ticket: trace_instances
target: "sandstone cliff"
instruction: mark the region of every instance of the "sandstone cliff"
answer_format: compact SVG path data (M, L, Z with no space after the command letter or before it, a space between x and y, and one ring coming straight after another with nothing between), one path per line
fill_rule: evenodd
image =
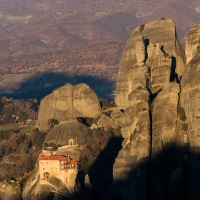
M184 52L179 42L176 37L175 23L169 19L161 19L146 23L135 29L127 43L121 61L118 76L115 101L119 109L124 109L124 120L122 124L123 146L116 159L113 169L113 194L120 196L124 199L181 199L182 195L186 193L181 194L176 188L183 190L185 184L183 175L188 161L186 152L188 148L178 149L186 146L188 142L186 129L190 127L185 120L183 116L183 110L187 110L184 114L191 116L190 121L194 123L194 115L192 109L197 104L198 92L198 81L198 57L198 50L195 50L195 60L190 62L190 66L185 67L184 60ZM195 44L194 46L188 39L190 48L198 49L195 42L199 38L198 24L191 30L197 34L191 39ZM196 93L194 92L196 103L188 103L191 96L190 91L196 88ZM196 138L190 134L194 141L194 146L198 143ZM195 130L199 131L196 125ZM187 38L191 38L190 33ZM183 107L187 105L187 109ZM192 108L188 108L189 104ZM180 93L182 100L180 99ZM188 80L193 79L193 81Z
M175 144L176 140L176 126L177 112L178 106L177 108L179 98L180 86L179 84L172 82L166 85L163 90L159 93L155 99L152 104L152 156L154 157L169 147L167 146Z
M147 194L146 187L147 189L147 170L143 170L148 167L148 161L150 154L150 127L149 102L149 92L146 90L138 91L140 90L134 90L129 96L129 100L130 106L125 110L124 117L124 124L121 129L123 138L122 149L119 153L115 161L113 172L114 182L115 186L115 190L121 195L127 199L133 199L134 196L136 200L137 199L145 199Z
M159 20L151 21L135 29L132 34L125 47L121 61L118 76L115 101L119 108L126 108L128 100L128 95L139 86L145 87L148 85L152 93L156 93L161 89L163 89L164 85L169 82L174 80L179 81L182 74L184 70L184 53L180 44L176 37L175 25L173 21L169 19L161 19Z
M186 49L187 63L181 82L181 86L182 88L180 98L180 102L179 107L182 108L182 123L182 129L186 139L187 137L190 148L189 165L189 199L200 199L200 193L198 189L196 189L200 187L200 180L199 182L200 176L199 170L200 164L200 154L199 156L200 150L200 110L200 22L192 27L186 37Z
M200 51L200 23L198 23L194 25L190 30L187 35L185 39L186 41L186 50L185 48L186 60L188 64L189 62L189 61L193 59Z
M98 99L94 91L85 84L79 84L75 86L74 86L70 84L66 84L66 85L57 89L51 94L42 99L41 102L39 110L38 119L37 125L40 130L47 130L49 127L49 120L53 119L58 121L59 122L74 119L76 119L76 117L96 117L99 113L100 115L100 104Z

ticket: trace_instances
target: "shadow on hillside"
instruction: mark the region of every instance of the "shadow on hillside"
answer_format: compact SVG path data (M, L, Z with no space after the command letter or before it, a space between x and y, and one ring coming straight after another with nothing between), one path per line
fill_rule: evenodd
M10 93L2 93L1 96L5 95L11 97L18 98L22 98L26 99L33 98L41 99L52 92L55 88L62 86L68 83L76 84L81 83L85 83L89 85L96 93L100 98L105 98L109 100L113 100L112 92L115 88L115 82L112 82L103 78L102 78L91 76L84 75L70 76L65 73L55 73L51 72L47 73L46 72L44 73L38 74L22 83L19 89L15 90Z
M121 145L122 141L122 137L112 137L109 141L105 148L99 155L89 170L89 174L91 186L91 199L106 199L110 196L110 192L112 188L113 176L113 166L118 153L122 147Z
M91 184L91 189L89 193L86 187L87 192L81 191L70 197L69 199L79 200L83 199L88 200L189 200L200 199L200 174L199 170L200 162L200 153L189 153L189 148L187 145L183 147L172 146L166 147L163 151L152 158L143 162L142 162L134 167L127 164L131 161L131 160L131 156L124 155L124 159L127 159L126 164L126 170L123 169L124 165L122 161L122 168L120 171L121 175L118 181L113 180L112 174L113 170L113 165L116 157L121 148L121 142L119 138L117 144L115 139L111 139L107 146L100 154L93 165L90 169L89 173ZM111 158L109 155L112 150L113 152ZM136 159L133 156L132 159Z

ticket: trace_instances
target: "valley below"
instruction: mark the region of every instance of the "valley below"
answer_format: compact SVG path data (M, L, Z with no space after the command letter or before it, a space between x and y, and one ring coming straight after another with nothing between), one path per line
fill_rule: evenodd
M193 200L200 199L200 175L199 171L200 163L200 86L200 7L199 0L159 0L100 0L0 0L0 200L7 200L146 200Z
M14 1L10 0L6 1L2 0L0 4L0 92L1 96L5 95L14 96L17 98L25 97L24 98L34 97L33 91L38 94L45 93L35 97L40 98L57 87L69 82L77 83L86 82L98 93L99 97L110 99L117 79L117 73L124 46L133 29L139 25L151 20L159 18L172 18L176 22L178 38L184 44L184 36L189 29L199 18L199 0L193 0L189 2L186 0L179 0L175 2L171 0L160 1L154 0L144 0L140 1L134 0L127 0L123 1L119 0L104 1L90 0L83 1L61 0L56 3L52 0L44 0L40 1L34 0L18 0ZM42 80L48 73L59 74L66 76L65 81L58 79L56 84L52 77L52 81L46 81ZM103 89L97 90L102 87L99 81L99 76L102 82L109 82L112 86L107 90ZM90 76L94 80L90 84ZM38 91L38 86L42 89ZM36 79L38 84L33 81ZM41 92L47 89L47 92Z

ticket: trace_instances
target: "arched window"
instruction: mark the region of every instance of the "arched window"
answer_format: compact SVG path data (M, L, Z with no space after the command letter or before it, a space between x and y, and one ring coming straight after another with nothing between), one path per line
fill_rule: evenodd
M49 177L49 173L48 172L44 172L43 175L44 180L48 181Z

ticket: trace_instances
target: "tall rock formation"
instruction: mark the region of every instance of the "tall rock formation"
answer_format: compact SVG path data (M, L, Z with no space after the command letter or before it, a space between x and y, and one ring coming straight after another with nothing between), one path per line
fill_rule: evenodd
M58 122L74 119L76 119L76 117L96 117L99 113L100 115L100 104L98 98L95 93L88 85L84 84L79 84L75 86L74 86L70 84L66 84L66 85L55 90L52 93L41 100L38 116L38 118L37 125L40 130L47 130L49 127L49 120L58 120Z
M168 148L168 146L176 143L176 127L177 111L178 113L177 108L179 97L180 89L180 85L176 83L172 82L166 85L163 90L159 93L155 99L152 104L152 155L154 158L158 154L159 154L163 151Z
M150 160L151 158L151 171L149 175L150 177L149 179L151 184L155 187L150 187L150 191L152 199L160 200L161 199L175 199L170 196L171 193L175 194L174 190L176 190L176 183L172 184L170 179L177 170L178 167L177 164L179 162L176 154L176 145L177 141L176 132L177 117L178 109L178 105L180 89L180 85L174 82L170 82L164 86L163 90L158 94L152 103L152 111L151 109L152 120L151 155Z
M113 174L115 191L116 189L115 195L121 195L125 199L133 199L133 197L136 199L146 199L147 195L147 171L148 161L150 154L150 126L149 103L149 92L144 89L140 90L138 89L129 94L129 102L130 106L125 110L124 117L124 124L121 129L123 138L122 149L119 153L117 159L115 160Z
M126 200L130 199L141 200L150 198L159 200L169 198L170 194L173 190L175 186L169 186L170 179L177 170L176 150L175 146L177 142L176 128L178 113L178 108L180 88L179 82L184 70L184 53L180 44L176 37L175 23L169 19L161 19L146 23L135 29L127 43L121 61L118 76L115 101L119 109L124 109L124 122L122 126L123 143L123 147L116 159L113 170L114 186L113 193L121 196ZM170 168L168 160L171 164Z
M186 59L187 65L196 55L197 54L200 52L200 23L198 23L194 25L190 30L187 35L185 41L186 39L186 50L185 48Z
M176 33L175 26L174 22L170 19L161 19L159 20L151 21L135 29L132 34L126 45L121 61L118 76L115 101L118 107L124 109L127 107L128 99L128 95L135 89L140 86L146 87L146 84L149 84L152 93L155 93L162 89L167 82L177 80L178 82L184 70L184 53L180 44L176 37ZM147 78L149 83L146 83Z
M200 193L199 189L200 185L200 170L199 172L200 164L200 22L193 26L186 37L186 49L187 63L185 71L182 76L181 85L182 88L180 98L180 105L183 123L182 126L185 135L188 139L189 144L190 148L189 165L189 199L193 200L196 199L200 199Z

